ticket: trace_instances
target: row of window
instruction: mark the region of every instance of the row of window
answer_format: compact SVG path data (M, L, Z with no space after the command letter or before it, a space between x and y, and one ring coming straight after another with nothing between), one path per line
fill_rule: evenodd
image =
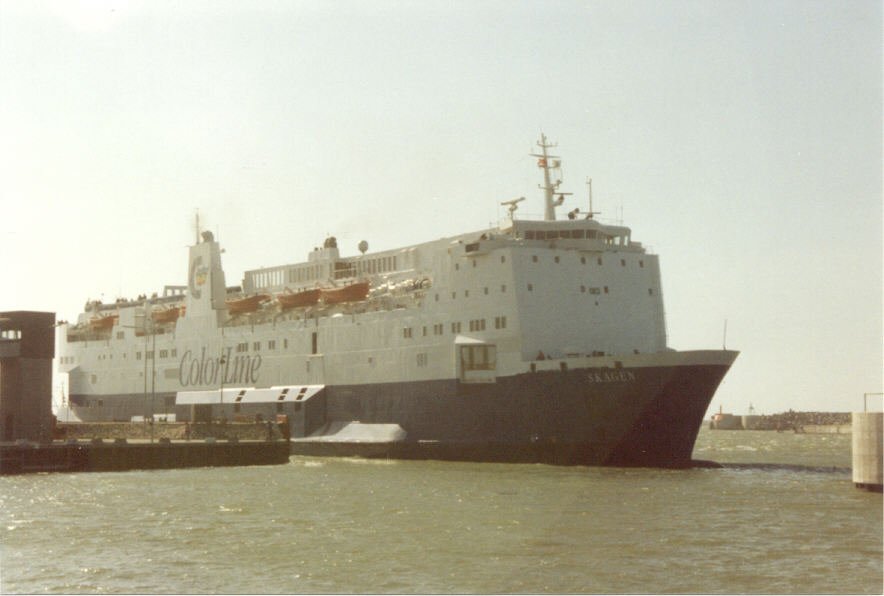
M558 254L553 257L553 262L557 264L561 262L561 258ZM596 258L597 265L602 266L604 262L602 257L600 256ZM586 265L587 263L587 256L581 256L580 259L581 264ZM532 262L538 263L540 259L538 255L532 255ZM627 263L626 259L621 258L620 263L622 267L626 267ZM638 262L640 268L644 268L644 262L641 258ZM477 265L477 259L472 259L472 266L474 269ZM501 255L500 260L501 264L506 262L506 257ZM455 270L460 271L460 264L455 262Z
M473 268L477 268L477 260L472 258L471 263ZM503 263L502 264L506 262L506 256L502 255L500 257L500 263ZM460 270L460 263L455 263L455 270L458 271Z
M588 293L592 295L609 294L610 291L608 286L598 287L588 287L584 285L580 285L580 293ZM527 290L533 293L534 287L532 283L527 283ZM654 293L654 288L648 288L648 295L653 297Z
M620 258L620 263L622 267L627 267L627 262L625 258ZM557 255L553 257L553 262L557 264L561 262L560 256ZM603 257L597 257L596 260L597 265L602 266L603 264ZM580 261L583 265L587 264L587 258L584 256L580 256ZM537 263L539 262L539 257L536 255L532 255L532 262ZM644 263L641 258L638 262L640 268L644 268Z
M469 298L470 294L470 290L463 290L463 298ZM504 283L500 287L500 293L506 293L507 287ZM483 295L489 295L490 291L489 287L483 287ZM457 291L452 291L451 296L452 300L457 299ZM435 295L435 301L439 302L440 296L437 292Z
M483 331L486 329L486 319L475 319L468 322L470 332ZM497 316L494 321L495 329L503 329L507 328L507 316ZM444 335L444 324L433 324L432 331L433 335ZM462 328L461 322L452 322L450 325L451 333L456 334L460 333ZM403 338L410 339L414 337L414 332L412 327L403 327ZM429 327L423 325L422 330L422 336L425 337L429 335Z
M486 330L486 319L475 319L469 321L469 331L474 332ZM158 359L177 358L177 348L159 350ZM494 321L494 329L507 329L507 316L495 316ZM154 358L154 351L150 350L143 353L139 351L135 352L136 360L141 361L142 357L147 360ZM249 342L241 342L235 345L236 353L250 352ZM444 335L444 323L437 323L432 326L432 335ZM461 332L462 326L461 322L451 322L450 327L452 334L457 334ZM404 327L403 332L403 338L408 339L415 337L412 327ZM266 350L277 350L277 340L266 340ZM262 342L257 341L251 343L251 351L256 352L261 350ZM61 357L61 364L73 364L75 359L72 355L68 357ZM422 336L427 337L430 332L428 326L422 326ZM99 360L113 358L113 354L100 354ZM289 340L284 337L282 346L284 350L289 348ZM313 353L317 352L314 344ZM127 354L123 353L124 359Z
M177 358L177 348L172 348L171 350L167 349L161 349L158 356L160 359L171 358ZM144 351L144 359L152 359L154 356L154 350ZM142 352L138 351L136 354L136 360L142 360ZM125 352L124 355L125 358Z
M327 277L324 265L320 264L292 267L282 267L274 269L248 273L254 286L261 287L279 286L285 283L293 283L313 281ZM397 270L397 256L384 256L386 257L363 258L353 261L339 261L335 263L333 275L337 279L364 274L386 273Z

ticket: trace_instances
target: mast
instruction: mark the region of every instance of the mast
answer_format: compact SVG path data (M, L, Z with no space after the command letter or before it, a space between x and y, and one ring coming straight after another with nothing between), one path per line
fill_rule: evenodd
M601 214L601 212L595 212L593 209L592 179L592 178L588 176L586 182L588 189L589 210L587 215L587 219L591 219L597 214Z
M572 193L555 193L562 182L559 178L554 183L551 179L550 170L559 170L560 176L561 162L559 156L549 155L546 149L558 146L557 144L547 143L547 138L541 131L541 139L536 143L541 149L541 153L531 155L538 158L538 166L543 170L544 180L544 184L537 186L544 190L545 206L544 219L548 221L555 221L555 207L561 205L564 200L564 196ZM555 194L559 194L558 198L554 198Z

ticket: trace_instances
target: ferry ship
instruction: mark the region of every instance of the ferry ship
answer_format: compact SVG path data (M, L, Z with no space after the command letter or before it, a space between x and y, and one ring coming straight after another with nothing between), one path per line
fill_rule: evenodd
M391 250L370 253L364 240L355 255L342 256L335 237L329 237L302 262L246 271L239 286L227 287L219 243L210 231L199 232L189 254L187 285L166 286L161 294L113 303L89 302L75 324L62 324L59 342L60 372L68 374L69 406L82 421L128 421L138 417L175 416L178 421L283 419L293 441L320 441L345 427L393 430L388 439L398 456L455 459L597 465L690 466L692 448L710 400L738 353L727 350L676 351L668 348L658 256L633 239L629 227L600 222L591 206L588 212L573 209L561 220L556 213L569 193L561 192L561 159L548 151L554 146L542 134L534 154L543 179L544 219L516 217L522 198L504 202L508 216L496 227Z

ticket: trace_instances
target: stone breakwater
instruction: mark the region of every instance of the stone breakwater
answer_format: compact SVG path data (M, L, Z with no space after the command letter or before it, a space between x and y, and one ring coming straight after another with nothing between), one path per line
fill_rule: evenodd
M710 428L725 430L749 430L786 431L813 433L851 434L851 413L845 412L798 412L790 410L786 412L769 415L752 415L742 416L730 414L717 414L713 416L709 423Z
M850 433L851 417L850 412L798 412L791 410L787 412L761 416L756 425L757 430L783 430L808 431L825 427L837 427L846 426L846 432Z
M146 440L164 438L177 441L186 439L186 424L182 422L156 422L152 425L146 422L122 423L58 423L55 435L56 440L74 439L86 441L96 438L108 440L119 438ZM254 423L230 422L226 423L190 423L190 439L195 440L202 440L210 436L220 440L232 438L243 440L268 440L268 430L266 422ZM280 439L282 436L277 425L272 424L273 439Z

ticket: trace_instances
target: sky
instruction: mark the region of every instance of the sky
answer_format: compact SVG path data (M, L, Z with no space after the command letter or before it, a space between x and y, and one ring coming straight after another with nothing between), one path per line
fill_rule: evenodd
M337 236L343 255L354 255L361 239L379 251L484 228L503 219L502 201L526 195L519 214L542 216L541 177L532 153L541 131L558 144L568 198L563 209L587 208L586 177L593 177L593 205L603 221L624 221L635 239L660 256L669 345L677 349L736 348L741 354L710 405L711 411L755 412L861 410L864 392L882 392L882 11L879 1L448 1L224 2L0 1L0 310L48 310L74 320L88 298L109 301L186 283L187 246L193 242L195 213L222 244L228 284L238 283L246 269L300 261L329 234Z

